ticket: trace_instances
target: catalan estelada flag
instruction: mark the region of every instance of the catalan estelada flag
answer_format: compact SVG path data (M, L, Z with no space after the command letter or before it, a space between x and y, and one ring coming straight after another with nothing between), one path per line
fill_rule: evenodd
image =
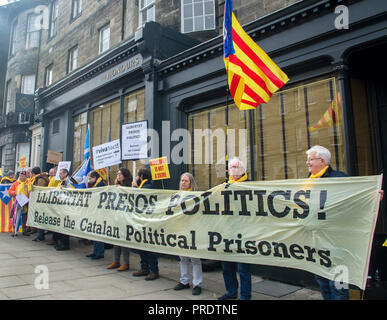
M104 179L105 183L108 179L108 169L106 168L100 168L102 169L98 169L96 170L98 174L99 174L103 181Z
M13 227L12 224L11 214L13 209L14 204L14 200L13 199L8 193L9 187L10 189L11 184L0 184L0 211L1 209L0 216L0 231L1 233L8 232L12 232Z
M227 72L230 91L235 103L240 110L255 109L260 103L267 103L270 99L273 93L280 89L289 79L285 73L281 70L259 46L251 39L243 29L232 12L232 0L226 0L225 6L223 35L224 47L224 59Z
M314 126L310 126L309 128L309 132L314 132L314 131L326 128L335 126L336 125L340 125L342 122L341 109L341 105L339 95L339 93L337 93L327 110L319 121Z

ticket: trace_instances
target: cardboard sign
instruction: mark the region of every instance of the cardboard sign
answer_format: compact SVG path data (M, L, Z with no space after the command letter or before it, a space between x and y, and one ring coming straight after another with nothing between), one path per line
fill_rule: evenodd
M21 158L20 156L19 163L19 167L22 168L26 168L26 163L27 161L26 156L22 156Z
M149 160L150 170L151 168L152 179L154 180L169 179L170 177L169 169L167 159L167 157L160 157L162 158L158 158Z
M58 163L62 161L63 155L63 154L59 152L55 152L50 150L48 150L47 157L47 161L45 162L52 164L58 165Z

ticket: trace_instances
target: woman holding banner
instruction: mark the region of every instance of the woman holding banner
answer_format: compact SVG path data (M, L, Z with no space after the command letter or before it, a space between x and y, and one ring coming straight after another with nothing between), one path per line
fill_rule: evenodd
M107 269L111 269L118 268L117 271L125 271L129 269L129 248L117 246L114 246L114 259L113 263L108 266ZM128 169L124 168L120 168L118 172L117 173L117 177L115 183L116 186L125 186L129 187L132 185L133 177L131 173ZM124 262L120 267L120 261L121 251L123 256L123 262Z
M180 256L180 268L181 274L180 281L174 288L175 291L186 289L190 287L189 282L190 281L189 268L190 262L192 262L193 286L192 295L200 295L203 276L202 275L202 266L200 258L192 258ZM180 190L185 191L197 191L198 189L196 182L194 178L190 173L186 172L181 175L180 182Z
M88 174L88 181L87 188L94 188L101 187L105 186L101 176L96 172L98 171L90 171ZM99 241L93 241L93 252L90 254L86 256L94 260L96 260L104 258L104 243Z
M15 198L18 196L24 195L28 199L28 192L27 175L26 171L21 171L18 178L11 186L9 190L9 195ZM29 236L26 230L26 221L27 207L22 205L17 201L15 205L14 226L14 232L11 236L17 236L19 227L22 223L23 235Z

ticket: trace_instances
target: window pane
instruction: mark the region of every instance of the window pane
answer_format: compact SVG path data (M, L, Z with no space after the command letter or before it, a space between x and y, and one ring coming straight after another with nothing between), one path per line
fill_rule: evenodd
M207 30L211 29L215 29L215 25L214 16L206 16L205 19L205 29Z
M193 13L192 4L188 4L190 5L184 5L184 18L188 18L193 17Z
M200 16L204 15L203 14L203 4L201 3L196 3L194 6L194 13L195 17Z
M100 30L100 40L99 53L101 53L109 49L110 43L110 28L111 27L107 26Z
M188 18L184 20L184 32L189 33L187 32L192 32L193 30L193 20L192 18Z
M35 76L34 74L32 75L27 75L22 77L21 93L26 94L34 94L35 88Z
M213 1L206 1L204 4L204 10L205 14L214 14L214 6Z
M147 10L147 21L155 21L155 7L153 6L151 7Z
M200 17L196 17L194 18L194 22L195 26L194 27L194 31L199 31L204 30L204 25L203 18L201 15Z

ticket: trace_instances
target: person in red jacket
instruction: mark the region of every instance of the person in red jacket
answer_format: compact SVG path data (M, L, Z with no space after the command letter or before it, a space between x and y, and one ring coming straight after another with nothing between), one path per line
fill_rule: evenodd
M28 195L27 175L26 171L21 171L17 180L11 186L8 192L10 196L16 198L16 194L17 195L21 193L24 193ZM17 236L18 228L18 222L20 218L20 215L23 214L23 210L25 211L24 207L20 206L16 200L14 210L15 220L14 218L15 223L15 227L14 234L11 236ZM24 214L22 223L23 225L23 235L28 235L30 234L26 232L26 219L24 219ZM24 186L23 190L20 189Z

